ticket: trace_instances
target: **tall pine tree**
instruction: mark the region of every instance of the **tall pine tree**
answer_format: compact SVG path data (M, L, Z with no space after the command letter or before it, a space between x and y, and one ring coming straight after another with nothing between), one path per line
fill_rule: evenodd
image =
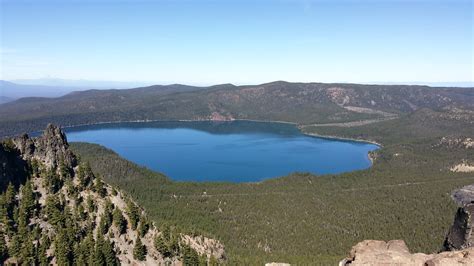
M126 232L127 226L127 221L124 217L121 210L118 207L114 209L113 216L113 222L114 224L117 228L120 234L122 234Z
M54 242L55 254L57 261L58 265L71 265L73 261L73 256L71 243L69 237L68 239L67 230L65 229L61 229L57 234Z
M145 246L143 245L141 241L140 236L137 236L137 238L135 242L135 245L133 249L133 257L136 259L141 261L145 259L147 251Z
M3 261L8 257L8 250L5 239L5 235L3 231L0 230L0 265L3 265Z
M102 252L104 256L106 265L109 266L115 266L119 264L117 260L113 245L109 240L105 240L105 241L102 248Z
M38 261L39 265L44 266L49 265L49 261L47 255L47 250L49 249L51 242L47 234L44 234L41 239L40 242L38 249L37 256Z

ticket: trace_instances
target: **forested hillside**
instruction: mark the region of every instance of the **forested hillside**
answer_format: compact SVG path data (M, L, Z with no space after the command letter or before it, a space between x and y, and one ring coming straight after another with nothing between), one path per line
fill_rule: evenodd
M56 127L49 125L43 136L33 139L25 135L12 139L4 140L0 146L0 214L0 264L41 265L150 265L183 263L187 265L215 265L225 259L223 247L218 241L199 235L186 235L169 225L161 224L157 227L142 208L130 197L120 189L103 182L100 176L96 175L87 162L79 160L70 150L64 134Z
M291 83L279 81L260 85L238 86L227 84L208 87L194 87L181 85L155 86L125 90L94 90L75 93L54 99L36 98L27 98L0 106L0 136L13 135L26 131L30 132L44 128L48 122L53 122L64 126L115 121L158 120L222 120L245 119L283 121L303 124L344 122L371 119L382 119L408 113L421 108L429 108L437 111L447 107L473 108L474 104L474 90L470 88L435 88L424 86L373 85L306 83Z

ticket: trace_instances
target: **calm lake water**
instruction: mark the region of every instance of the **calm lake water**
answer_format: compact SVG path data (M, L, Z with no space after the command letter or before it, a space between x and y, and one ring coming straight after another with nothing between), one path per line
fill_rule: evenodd
M367 156L368 152L377 149L376 145L365 143L311 137L303 135L295 126L287 124L240 121L231 122L168 122L122 123L75 127L66 129L68 142L80 141L100 144L113 150L128 160L165 174L175 181L214 181L253 182L289 174L293 172L310 172L316 174L337 173L368 168L372 164Z

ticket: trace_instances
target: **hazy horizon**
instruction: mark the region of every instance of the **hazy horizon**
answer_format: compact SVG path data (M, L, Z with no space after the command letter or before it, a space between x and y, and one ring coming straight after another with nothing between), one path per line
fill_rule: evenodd
M120 89L151 86L156 85L167 85L178 84L194 86L200 86L204 87L225 84L231 84L236 86L255 85L263 84L281 81L292 83L335 83L377 85L415 85L437 87L474 87L474 82L468 81L444 82L402 81L398 82L382 81L354 82L346 81L323 82L317 81L311 81L303 82L299 81L277 80L273 80L260 83L233 83L229 82L223 83L203 83L197 82L181 83L161 81L140 81L136 80L130 81L103 80L73 79L48 78L41 78L37 79L27 79L5 80L5 81L17 84L24 85L58 86L67 86L81 88L85 88L89 87L95 89L116 88Z

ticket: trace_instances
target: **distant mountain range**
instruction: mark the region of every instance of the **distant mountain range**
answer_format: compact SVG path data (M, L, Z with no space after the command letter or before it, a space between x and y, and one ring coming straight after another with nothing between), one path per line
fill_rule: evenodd
M40 79L22 79L12 80L10 81L17 84L28 85L55 86L62 87L74 87L78 88L99 89L119 89L140 87L153 85L157 82L121 81L90 80L79 79L75 80L71 79L47 78L42 78Z
M84 91L88 90L95 91L103 90L106 91L110 89L121 89L134 88L146 86L150 86L151 84L136 82L125 82L103 81L74 80L54 79L33 79L31 80L15 80L15 82L0 80L0 104L10 102L20 98L33 97L54 98L63 96L72 92ZM200 87L181 85L169 85L160 87L166 87L165 91L170 91L181 90L185 91L189 90L193 90Z
M189 86L177 84L169 85L159 85L130 89L90 90L71 93L58 98L26 98L0 105L0 135L8 135L32 131L42 128L50 121L65 126L104 122L150 120L214 120L218 121L240 119L293 122L302 125L318 123L338 123L371 119L381 119L410 113L418 109L425 108L439 110L452 107L474 109L474 88L459 88L398 85L375 85L315 83L294 83L278 81L257 85L236 86L231 84L224 84L206 87Z
M60 97L75 91L94 90L121 89L127 89L141 87L153 87L153 82L142 82L107 81L85 80L81 79L75 80L52 78L43 78L41 79L19 79L10 81L0 80L0 104L12 101L20 98L29 97L45 97L49 98ZM402 82L398 83L390 82L369 82L370 85L389 85L408 86L413 85L441 87L474 87L474 82ZM188 86L190 87L199 88L196 86ZM177 86L175 85L167 85L170 86Z
M0 104L6 103L15 100L12 98L4 96L0 96Z
M26 85L13 83L8 81L0 80L0 104L24 97L59 97L76 90L79 88L71 87L54 86L32 85Z
M29 97L44 97L51 98L63 96L74 91L81 91L93 89L118 89L133 88L152 85L147 83L139 82L126 82L104 81L76 80L56 79L24 79L11 81L0 80L0 104L12 101L20 98Z

